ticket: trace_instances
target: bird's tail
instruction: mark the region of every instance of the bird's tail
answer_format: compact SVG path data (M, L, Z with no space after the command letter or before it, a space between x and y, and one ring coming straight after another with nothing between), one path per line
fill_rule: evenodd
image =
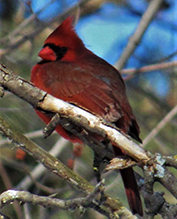
M121 169L120 171L124 185L124 186L126 193L129 205L131 210L133 214L138 214L141 216L143 216L143 211L142 204L138 187L134 173L132 167L127 167L129 168ZM125 155L122 151L122 150L117 147L114 146L115 155L117 156L121 156Z
M123 169L120 170L120 171L124 185L128 201L130 208L133 214L140 214L138 215L143 216L142 202L141 201L139 192L137 183L135 177L133 169L130 166L129 168Z

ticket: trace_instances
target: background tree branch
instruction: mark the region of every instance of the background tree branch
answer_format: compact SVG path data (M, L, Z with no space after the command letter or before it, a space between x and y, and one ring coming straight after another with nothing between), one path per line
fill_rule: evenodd
M146 30L154 17L158 11L163 1L164 0L152 0L149 5L149 6L146 11L143 15L137 28L135 32L130 38L127 46L122 53L121 57L119 59L115 65L117 69L121 70L125 65L127 61L134 51L139 44Z

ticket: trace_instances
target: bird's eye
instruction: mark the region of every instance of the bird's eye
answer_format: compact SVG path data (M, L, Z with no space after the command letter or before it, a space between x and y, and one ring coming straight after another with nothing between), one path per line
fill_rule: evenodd
M54 50L56 54L57 58L57 60L59 60L63 58L67 51L67 48L65 47L60 47L58 46L56 50Z
M63 54L65 54L67 50L67 48L65 47L60 47L60 52Z

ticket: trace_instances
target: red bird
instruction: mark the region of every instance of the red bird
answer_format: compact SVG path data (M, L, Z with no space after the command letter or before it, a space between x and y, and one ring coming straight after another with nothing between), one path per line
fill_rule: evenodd
M43 60L33 67L31 75L31 81L39 88L47 92L55 97L84 108L102 117L107 121L113 123L125 133L128 134L137 141L141 142L139 135L139 128L126 95L126 88L120 73L112 66L104 60L94 54L84 46L83 42L76 33L72 24L73 22L73 18L69 17L61 23L55 31L51 33L45 41L42 49L38 54ZM138 213L139 215L143 215L142 205L133 170L132 168L125 168L127 169L120 170L124 184L129 204L133 213ZM81 141L66 131L58 124L55 130L63 137L73 142ZM37 111L38 116L47 124L51 118L39 111ZM124 153L116 147L115 150L115 155L121 155Z

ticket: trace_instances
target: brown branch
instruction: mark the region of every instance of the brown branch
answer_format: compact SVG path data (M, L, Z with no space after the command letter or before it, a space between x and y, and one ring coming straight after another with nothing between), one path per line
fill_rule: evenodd
M144 178L145 182L142 186L140 191L142 196L143 196L146 207L146 218L151 219L152 217L153 219L155 215L159 214L163 217L161 218L166 218L175 219L177 214L177 205L173 205L166 202L163 196L164 196L164 193L162 192L154 192L153 189L153 185L155 181L155 179L153 175L149 170L147 167L144 171ZM169 175L171 179L171 174L167 171L169 170L165 170L164 175L161 179L165 178L166 183L170 185L174 182L169 183L168 180ZM141 176L138 176L140 179L140 181L144 179L141 178ZM174 188L176 185L175 183Z
M150 170L146 167L144 169L144 179L145 183L141 186L141 190L140 190L142 197L143 195L145 205L146 207L146 214L148 219L150 218L154 218L154 217L158 212L162 205L165 201L163 197L163 194L156 192L153 191L154 177ZM143 180L142 178L141 180Z
M0 174L2 177L2 181L3 181L6 188L7 189L11 189L13 187L9 176L6 171L1 161L0 162ZM14 209L16 213L18 218L22 218L22 214L23 216L21 209L19 205L15 202L14 205Z
M145 172L152 177L152 182L148 183L147 177L145 177L145 190L144 192L147 200L153 199L154 195L152 187L155 180L161 182L176 198L176 190L169 185L169 188L167 185L169 176L173 176L164 168L165 163L165 159L159 155L155 155L153 159L151 154L147 154L140 146L136 144L126 136L120 133L116 128L97 117L77 107L71 105L53 97L35 87L32 84L17 76L12 74L13 73L3 66L0 66L0 85L28 102L35 107L41 109L45 112L55 113L59 113L59 121L67 130L69 122L69 131L71 131L95 149L96 146L101 152L100 148L107 152L108 157L111 158L112 154L104 145L90 135L90 133L97 134L108 140L108 139L116 145L126 151L128 155L138 161L144 168ZM1 129L6 136L16 142L20 147L25 149L52 171L63 178L68 182L76 186L86 194L90 194L95 188L78 176L76 177L74 173L62 164L60 167L60 163L57 159L47 155L47 152L43 152L41 148L37 150L36 146L20 134L10 129L1 118ZM121 203L110 198L106 197L105 203L102 203L103 209L107 206L113 211L118 210L119 215L131 214L126 209L120 209ZM152 206L148 208L151 212L153 211L152 207L157 211L163 211L160 206L166 206L164 203L162 197L162 204L160 200L156 206Z
M121 70L125 65L127 61L134 51L141 41L142 38L150 23L155 16L159 9L163 1L164 0L154 0L150 1L149 5L140 22L135 32L130 38L127 46L124 50L121 56L115 65L117 69Z
M146 137L143 141L143 146L148 145L146 144L150 142L149 141L153 139L161 130L177 113L177 105L176 105L157 125Z
M162 217L162 218L167 219L176 219L177 215L177 205L170 204L166 202L164 202L160 210L159 211L159 212Z
M0 65L0 85L26 101L36 108L41 109L46 112L60 113L59 114L61 118L60 124L64 125L64 128L70 128L71 124L68 126L68 122L73 123L75 127L79 127L83 129L88 130L87 131L84 137L88 136L87 132L89 132L100 135L105 139L109 139L116 146L120 148L124 151L131 157L140 163L146 163L151 158L147 155L145 150L126 136L118 131L118 129L107 123L102 119L95 116L87 112L82 109L69 104L48 94L45 92L40 90L30 83L14 74L4 66ZM81 134L78 133L79 137L82 137ZM86 143L90 142L87 138ZM74 134L77 134L76 131L74 131Z
M36 26L34 22L36 19L36 15L32 14L27 20L25 20L14 30L6 37L1 40L1 44L6 45L6 49L0 49L0 57L5 55L14 50L20 46L28 40L32 39L46 28L47 25L46 24L42 25L37 25ZM90 0L81 0L79 3L74 5L73 7L69 8L64 12L49 22L50 25L57 21L58 22L62 21L65 18L74 12L75 12L78 7L82 7ZM24 32L24 27L28 25L28 26L31 25L30 29L26 34L22 33ZM18 39L14 36L18 35ZM9 44L9 38L10 40L11 38L11 42ZM44 10L45 6L44 7L41 11ZM35 25L35 29L34 26L34 24ZM13 39L14 37L14 40L12 40Z
M51 171L64 179L68 182L74 184L80 189L87 188L86 193L89 193L93 188L87 181L83 181L80 183L75 181L76 175L72 173L74 172L68 168L57 159L51 155L46 151L39 147L38 146L23 135L18 132L11 127L7 123L5 120L0 117L0 133L10 139L18 146L29 153L29 154L33 155L34 158L39 161L48 169L53 170Z
M164 171L163 177L158 177L157 180L158 181L169 191L170 191L173 196L177 199L177 181L176 177L165 168L165 173Z
M30 154L33 158L37 160L44 165L44 166L55 174L61 177L67 181L69 183L81 190L88 195L89 194L94 191L94 187L88 183L88 182L78 175L76 174L57 159L41 148L28 139L23 135L19 133L16 130L12 129L0 116L0 132L11 140L18 146ZM103 209L107 210L108 213L110 208L112 212L116 211L117 215L127 215L128 219L128 215L133 217L131 213L124 207L123 207L121 203L117 198L116 200L109 197L105 197L105 201L103 204ZM102 213L101 209L99 212Z
M160 63L146 66L139 68L135 68L125 69L121 70L121 74L125 74L128 75L125 79L125 80L128 79L132 78L135 74L137 74L153 71L158 70L162 70L170 68L173 68L177 66L177 61L171 61L173 62Z
M5 192L0 195L0 208L2 208L7 205L8 205L16 200L20 202L28 203L37 204L41 205L45 207L57 207L61 209L68 210L75 210L73 209L84 207L82 208L87 208L89 207L94 209L109 217L110 218L115 218L113 214L109 213L102 208L101 210L100 206L99 199L101 199L101 194L104 190L104 186L103 182L100 182L91 193L84 198L79 198L67 200L62 200L54 198L47 197L35 195L28 192L12 190L9 190ZM97 197L100 196L100 198Z
M168 156L164 156L163 159L165 159L165 164L166 166L175 167L173 168L177 169L177 156L175 155L174 157Z
M42 164L38 164L29 174L29 176L26 176L16 187L15 185L15 189L20 190L28 190L32 183L37 183L36 181L43 175L46 169L45 168ZM67 140L60 138L57 142L49 152L49 154L53 155L54 157L58 157L61 152L64 148L66 146Z

